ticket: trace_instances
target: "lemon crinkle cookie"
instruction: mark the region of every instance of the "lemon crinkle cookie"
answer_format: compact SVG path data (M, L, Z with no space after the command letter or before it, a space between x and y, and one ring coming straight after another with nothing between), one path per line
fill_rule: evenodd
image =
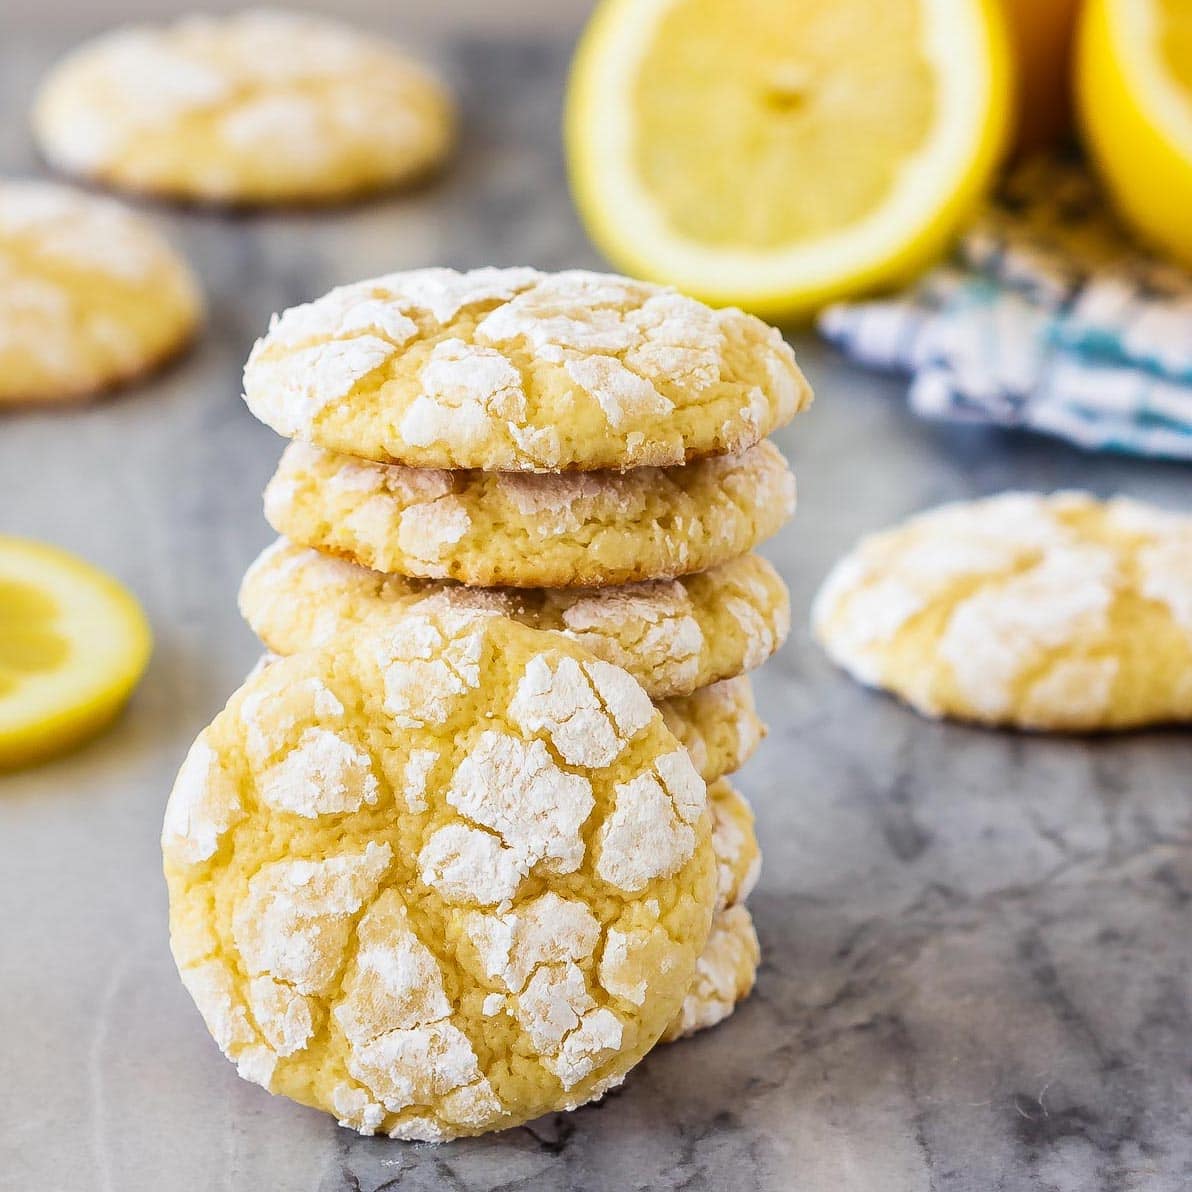
M373 463L294 442L287 447L265 494L265 516L276 531L298 543L343 556L376 570L426 578L448 578L475 586L588 587L673 577L710 568L748 551L780 528L794 510L795 481L778 449L765 441L742 453L700 460L686 466L548 475L435 470Z
M363 1133L432 1140L498 1129L593 1099L621 1080L679 1013L708 934L719 887L704 785L638 684L573 642L494 615L446 611L342 636L323 648L281 660L251 677L192 746L169 799L162 840L169 894L172 950L185 983L216 1040L246 1079L326 1111Z
M257 416L280 433L348 455L421 467L543 472L674 465L696 457L737 451L752 445L808 405L812 397L791 350L776 330L736 309L714 310L672 290L620 277L579 271L545 274L526 268L483 268L464 273L441 268L399 273L342 287L316 301L284 312L254 348L244 374L246 401Z
M282 539L268 547L248 569L240 591L240 611L268 649L284 655L324 644L338 633L380 619L433 608L478 608L499 612L537 628L563 631L602 659L625 668L657 699L679 696L755 668L783 643L789 630L789 595L775 569L758 555L745 555L712 569L673 580L591 589L483 589L376 572L339 558Z
M716 914L707 946L697 962L697 971L679 1012L662 1036L662 1042L671 1042L717 1025L730 1015L753 989L760 960L760 947L749 911L744 905L736 905Z
M813 617L816 634L834 660L862 682L893 691L924 714L1044 730L1097 731L1192 719L1192 516L1170 513L1124 497L1102 503L1087 494L1066 492L1048 496L1018 493L944 506L865 540L833 570L816 599Z
M123 28L74 51L50 73L35 105L35 132L44 155L56 168L121 188L208 203L330 202L395 184L425 173L445 156L453 136L452 105L442 85L430 72L385 41L321 18L276 11L250 11L230 16L191 16L169 26Z
M199 288L188 266L146 220L114 202L42 182L0 180L0 405L53 403L87 398L153 370L189 344L202 317L203 306Z

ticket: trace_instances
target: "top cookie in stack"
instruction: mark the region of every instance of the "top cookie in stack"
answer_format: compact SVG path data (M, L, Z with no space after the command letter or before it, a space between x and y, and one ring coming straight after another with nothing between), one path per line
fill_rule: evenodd
M482 268L463 273L438 268L395 274L346 286L283 314L254 349L245 372L246 401L257 416L280 433L347 456L411 467L516 472L560 472L669 466L749 448L809 404L811 394L790 350L776 330L737 310L714 310L669 289L614 276L575 271L548 275L529 268Z

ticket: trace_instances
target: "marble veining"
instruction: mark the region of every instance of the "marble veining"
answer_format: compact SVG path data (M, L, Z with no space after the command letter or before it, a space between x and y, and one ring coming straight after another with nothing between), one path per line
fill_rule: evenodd
M640 1189L763 1192L1175 1192L1192 1186L1192 814L1189 735L1166 731L1090 741L1034 738L931 723L840 676L808 641L804 616L816 584L857 535L934 502L1015 487L1083 486L1189 508L1187 469L1077 453L1050 441L920 424L902 409L899 383L859 374L804 334L794 339L820 403L779 439L800 476L800 514L766 550L792 584L797 617L792 642L758 677L758 699L773 732L739 783L756 806L766 865L752 905L765 955L756 995L720 1029L657 1051L604 1103L497 1136L434 1148L362 1139L239 1080L208 1038L169 961L157 839L164 798L187 745L252 665L257 649L234 609L239 574L269 538L258 497L282 446L239 403L239 367L270 312L369 272L431 264L598 265L569 208L557 134L569 29L533 42L450 39L428 45L465 97L465 139L449 173L415 193L334 213L233 218L177 209L158 216L202 271L214 313L207 337L180 366L132 394L78 413L0 419L0 530L54 539L120 574L144 599L159 638L154 663L127 716L100 742L49 767L0 780L0 1020L7 1026L0 1068L0 1188L374 1192L384 1189ZM45 61L75 38L65 31L0 41L0 160L9 173L39 173L21 117Z

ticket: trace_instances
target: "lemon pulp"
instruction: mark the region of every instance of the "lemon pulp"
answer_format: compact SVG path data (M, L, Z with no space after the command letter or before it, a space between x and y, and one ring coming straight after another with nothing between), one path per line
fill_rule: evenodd
M831 0L804 0L794 21L789 8L760 0L740 0L731 9L719 0L682 0L664 15L638 69L634 105L640 114L635 151L636 170L676 231L699 242L765 248L813 240L851 225L873 212L896 185L898 164L920 149L928 136L937 95L933 73L922 51L922 17L917 0L892 0L870 12L866 30L857 28L860 9ZM837 68L847 59L847 76Z
M29 764L73 746L103 727L121 708L145 668L152 639L145 618L133 597L110 577L64 551L24 539L0 535L0 769Z

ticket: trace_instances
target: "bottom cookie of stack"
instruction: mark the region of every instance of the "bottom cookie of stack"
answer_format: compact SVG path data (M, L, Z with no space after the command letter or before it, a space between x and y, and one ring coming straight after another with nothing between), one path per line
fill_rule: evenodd
M443 612L404 618L270 664L248 680L193 744L169 799L162 840L170 904L171 944L182 978L217 1043L247 1080L328 1112L363 1133L436 1141L510 1126L595 1099L617 1084L664 1033L681 1032L720 1013L683 1008L689 994L702 1006L716 955L699 967L713 919L747 894L758 867L749 809L726 782L707 787L639 684L561 635L534 630L498 616Z

